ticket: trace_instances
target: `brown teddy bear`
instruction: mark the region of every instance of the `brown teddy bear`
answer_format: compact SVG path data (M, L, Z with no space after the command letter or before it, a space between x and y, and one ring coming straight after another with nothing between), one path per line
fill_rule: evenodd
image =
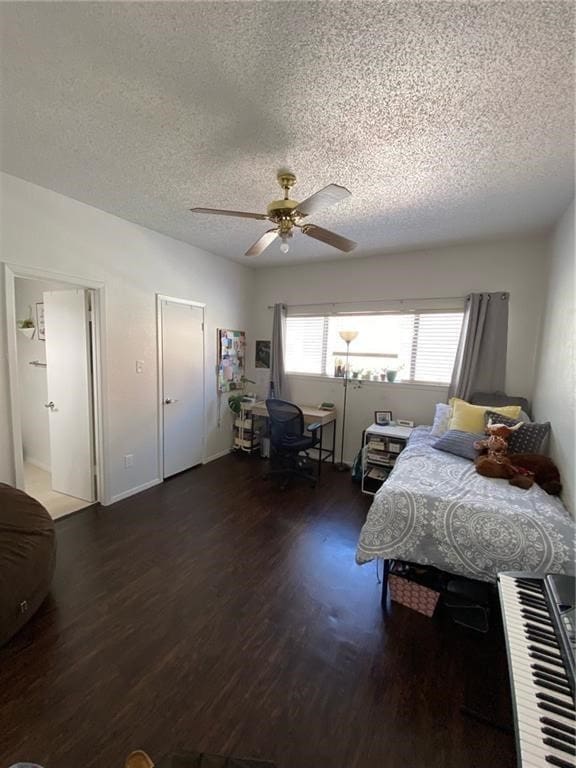
M507 457L512 465L517 469L521 469L531 473L535 482L547 493L551 495L560 495L562 491L562 485L559 471L556 465L549 457L538 454L511 454Z
M502 424L493 424L490 420L485 428L488 438L475 442L474 447L478 450L487 452L476 458L475 463L476 471L483 476L495 478L508 479L511 485L525 489L529 489L535 482L551 495L559 495L562 489L559 472L553 461L545 456L537 454L507 454L508 444L508 439L513 432L522 427L521 423L509 428Z

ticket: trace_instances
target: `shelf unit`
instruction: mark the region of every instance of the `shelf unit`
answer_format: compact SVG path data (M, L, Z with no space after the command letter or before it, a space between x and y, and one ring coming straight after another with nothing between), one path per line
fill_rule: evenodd
M235 417L234 424L234 433L233 448L234 450L252 454L260 449L260 431L256 428L255 419L256 417L252 414L253 402L239 404L241 408L240 414Z
M397 457L405 447L412 431L410 427L384 426L373 424L364 431L362 454L362 492L368 495L374 495L385 481L394 467Z

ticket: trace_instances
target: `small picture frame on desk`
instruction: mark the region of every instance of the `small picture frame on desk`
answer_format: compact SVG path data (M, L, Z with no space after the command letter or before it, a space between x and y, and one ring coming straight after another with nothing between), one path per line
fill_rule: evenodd
M375 424L381 426L385 426L389 425L392 421L392 411L375 411Z

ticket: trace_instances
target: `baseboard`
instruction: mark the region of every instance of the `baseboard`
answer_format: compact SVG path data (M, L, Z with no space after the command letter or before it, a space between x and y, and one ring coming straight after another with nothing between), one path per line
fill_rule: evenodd
M51 469L50 465L44 463L32 457L27 456L24 460L24 463L27 463L51 474Z
M119 494L112 496L110 500L109 504L113 504L117 502L139 493L144 491L157 485L163 482L161 479L157 478L153 480L136 487L130 489Z
M205 464L213 461L223 457L231 453L231 449L229 448L208 457L203 460L203 464Z

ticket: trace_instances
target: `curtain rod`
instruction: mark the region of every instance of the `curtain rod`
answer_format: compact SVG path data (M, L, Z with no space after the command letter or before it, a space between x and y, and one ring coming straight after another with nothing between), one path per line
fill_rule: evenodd
M446 301L461 300L463 301L468 297L464 296L446 297L430 297L404 298L400 299L396 298L385 298L369 300L352 300L332 302L315 302L307 304L295 304L286 306L301 308L302 307L330 306L334 306L350 304L363 304L389 302L397 302L402 303L420 301ZM267 309L273 309L275 305L268 305Z

